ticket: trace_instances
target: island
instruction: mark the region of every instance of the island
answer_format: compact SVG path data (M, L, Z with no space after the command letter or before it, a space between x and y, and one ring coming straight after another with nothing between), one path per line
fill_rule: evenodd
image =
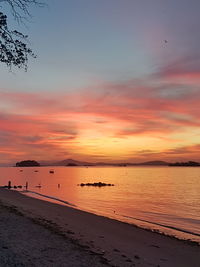
M200 163L193 161L189 161L187 162L182 162L170 163L169 166L174 166L183 167L181 166L190 167L200 167Z
M35 167L35 166L39 167L40 165L41 164L34 160L23 160L25 161L21 161L16 163L16 167Z

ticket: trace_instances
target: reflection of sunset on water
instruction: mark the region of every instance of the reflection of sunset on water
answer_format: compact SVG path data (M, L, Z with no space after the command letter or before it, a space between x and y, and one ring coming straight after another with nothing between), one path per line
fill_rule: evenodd
M188 229L196 233L200 233L198 227L200 218L199 215L199 192L200 188L199 177L199 168L151 167L54 167L54 173L49 173L50 167L41 167L37 168L38 172L34 172L36 168L31 167L29 168L21 168L24 172L20 172L20 168L5 168L1 168L2 172L1 185L7 184L8 180L12 181L12 185L17 184L25 185L26 181L28 181L30 191L33 191L74 204L78 208L98 214L133 223L145 226L145 222L139 220L163 224L169 226L175 226L182 229ZM78 186L78 184L85 183L95 183L93 182L111 183L115 186L96 187ZM58 203L63 205L63 203L53 200L44 198L36 195L31 196ZM41 188L35 187L40 184ZM155 228L153 224L149 227Z

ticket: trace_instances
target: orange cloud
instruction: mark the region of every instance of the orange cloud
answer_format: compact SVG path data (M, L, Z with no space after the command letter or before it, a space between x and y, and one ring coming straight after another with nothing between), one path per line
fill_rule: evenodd
M91 143L93 148L97 147L96 156L100 155L108 157L101 149L101 145L98 140L106 140L104 143L112 142L112 151L115 151L115 145L114 140L119 139L130 139L126 149L131 145L131 141L135 138L156 138L159 143L162 138L162 147L163 151L167 151L167 147L177 139L182 141L181 146L184 146L184 141L175 135L191 131L191 137L194 130L199 129L200 123L200 111L199 107L200 95L200 90L191 86L183 86L180 84L162 82L160 78L154 79L150 78L145 80L133 80L121 83L105 83L73 93L49 93L46 95L39 93L10 92L0 91L0 129L1 145L3 149L1 158L14 158L20 150L23 157L32 156L40 158L45 158L51 154L52 158L69 156L83 157L85 152L88 158L92 158L92 154L89 154ZM163 148L163 143L165 139L165 148ZM123 141L119 144L123 146ZM5 157L5 153L10 155ZM139 152L138 157L142 157Z

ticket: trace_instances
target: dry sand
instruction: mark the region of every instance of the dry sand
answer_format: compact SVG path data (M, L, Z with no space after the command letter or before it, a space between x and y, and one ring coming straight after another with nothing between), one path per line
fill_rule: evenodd
M148 266L173 267L200 267L200 246L156 233L149 231L124 223L104 217L96 215L72 208L32 198L14 191L5 189L0 189L0 266L96 266L140 266L144 267Z

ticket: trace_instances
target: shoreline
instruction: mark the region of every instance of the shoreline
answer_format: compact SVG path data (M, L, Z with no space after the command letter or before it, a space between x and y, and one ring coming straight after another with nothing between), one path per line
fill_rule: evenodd
M66 238L76 241L82 246L93 252L103 256L107 262L114 266L168 266L175 267L179 266L184 267L189 266L198 267L200 262L200 246L195 242L177 239L176 237L170 236L146 229L143 229L138 226L119 221L80 210L45 201L27 196L18 192L0 188L0 199L3 204L9 207L13 207L25 216L44 226L48 224L56 230L60 229L61 233L65 233Z
M99 213L86 209L82 209L81 207L77 206L74 204L55 197L50 196L46 195L33 191L32 191L26 190L28 191L17 191L19 192L26 195L27 196L32 197L32 193L34 195L40 196L38 198L36 197L34 198L49 202L50 203L54 203L59 205L63 205L68 207L72 207L75 209L83 211L107 218L121 222L152 232L171 237L172 238L193 244L200 245L200 239L195 240L194 236L200 237L200 234L192 232L188 230L178 228L174 226L169 225L165 225L160 223L148 221L144 219L138 218L122 215L119 214L121 218L130 218L137 222L141 223L145 223L145 225L140 225L134 222L129 221L106 215ZM179 236L181 235L177 235L177 232L185 235L186 233L186 236L182 237ZM161 227L159 228L161 229L156 229L157 226ZM51 201L48 200L50 199ZM152 227L149 226L151 225Z

